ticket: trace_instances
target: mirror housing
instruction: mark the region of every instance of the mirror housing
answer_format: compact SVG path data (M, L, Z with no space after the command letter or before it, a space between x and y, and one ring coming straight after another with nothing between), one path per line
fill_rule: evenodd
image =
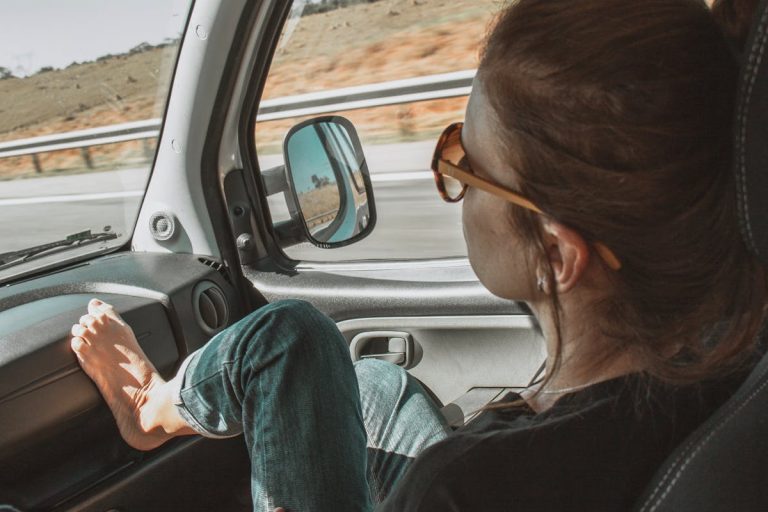
M367 236L375 226L376 214L369 172L359 139L352 123L341 116L327 116L307 120L293 127L286 136L283 147L285 165L262 173L267 193L285 192L286 201L291 220L275 226L280 245L284 247L307 241L321 248L337 248L357 242Z

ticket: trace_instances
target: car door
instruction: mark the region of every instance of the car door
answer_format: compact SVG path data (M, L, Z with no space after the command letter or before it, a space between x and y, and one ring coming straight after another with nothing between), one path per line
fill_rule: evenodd
M50 241L63 242L0 274L0 504L20 510L248 510L248 462L242 441L183 438L144 454L123 444L108 410L68 349L68 331L94 295L114 304L132 326L142 346L164 376L172 375L185 356L243 315L266 302L289 298L305 298L334 319L350 343L351 358L376 357L404 365L432 391L456 425L507 389L528 385L542 361L542 343L526 307L493 297L480 285L467 262L461 239L458 207L439 204L427 171L430 148L441 123L460 119L471 81L473 57L494 2L458 1L450 11L436 1L300 2L241 0L197 0L170 13L181 17L178 51L166 64L169 95L155 115L64 137L55 131L70 132L44 116L35 121L52 133L48 138L7 136L0 148L1 165L18 157L31 161L33 178L44 181L52 192L39 193L37 182L3 184L3 208L37 205L50 209L56 225L71 217L91 231L68 227L30 239L30 223L50 228L51 218L16 212L2 216L7 241L1 256ZM358 128L371 172L378 220L373 232L362 242L331 250L313 248L279 228L288 210L284 192L273 194L275 182L285 182L281 149L287 130L312 115L344 114ZM101 107L133 98L104 77L120 77L129 91L142 79L123 70L150 49L141 45L94 58L90 78L109 99L95 106L77 105L62 118L89 112L105 120ZM97 171L121 172L97 159L108 152L104 136L131 142L146 157L147 185L131 183L119 191L81 191L101 179ZM64 67L1 81L3 88L31 83L47 92L68 69ZM65 142L82 168L54 173L47 167ZM116 197L120 197L122 225L103 227ZM56 211L51 205L64 204L78 194L79 207ZM474 32L476 43L452 37ZM121 161L127 153L115 152L111 161ZM109 175L125 185L125 173Z
M456 1L448 8L440 2L349 2L296 2L273 14L284 19L280 35L254 55L247 88L235 92L227 123L238 124L238 140L221 143L219 161L231 153L240 155L242 166L225 169L225 200L236 205L240 189L249 189L252 209L263 243L241 259L244 278L269 301L285 298L304 298L336 320L349 342L353 359L376 357L402 364L431 390L457 425L510 388L528 386L543 360L543 346L532 316L525 306L491 296L478 281L467 260L460 224L461 206L441 203L428 170L433 146L443 126L462 119L482 39L497 7L495 1ZM360 137L372 181L377 215L376 226L366 240L329 251L287 237L280 231L287 212L283 193L274 187L272 175L284 161L282 149L289 127L318 115L340 115L352 121ZM235 238L251 235L250 226L231 222Z

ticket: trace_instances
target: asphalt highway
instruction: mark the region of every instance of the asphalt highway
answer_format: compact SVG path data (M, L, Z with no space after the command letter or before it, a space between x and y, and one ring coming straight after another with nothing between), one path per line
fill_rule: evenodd
M429 145L418 143L366 149L373 182L378 221L374 232L365 240L342 249L324 250L304 245L286 249L289 255L298 259L321 260L340 260L444 257L463 255L465 251L460 224L461 206L443 203L437 195L431 175L423 167L414 169L414 162L425 163ZM100 231L107 226L114 232L124 234L132 230L148 175L148 167L110 171L7 181L0 182L0 254L55 240L83 230ZM278 160L262 161L263 169Z

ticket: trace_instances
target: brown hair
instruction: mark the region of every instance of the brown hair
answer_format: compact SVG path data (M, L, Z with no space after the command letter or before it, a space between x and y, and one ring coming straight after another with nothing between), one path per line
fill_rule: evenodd
M727 37L731 39L736 48L743 48L749 30L758 4L758 0L714 0L712 8L713 16L720 25Z
M501 13L485 45L478 77L493 106L499 127L500 147L505 147L523 193L556 220L578 231L590 242L600 241L613 250L623 265L619 272L606 271L611 277L611 295L600 303L594 319L604 319L599 326L614 342L610 350L602 350L598 363L630 349L649 374L673 383L689 383L738 369L750 353L765 315L767 291L763 267L746 248L739 234L734 177L731 169L732 127L738 68L724 32L741 41L756 2L717 2L716 12L740 14L720 21L725 31L701 0L518 0ZM510 206L510 219L531 247L533 264L548 266L541 235L541 216ZM551 377L561 365L561 308L554 286L550 287L559 347Z

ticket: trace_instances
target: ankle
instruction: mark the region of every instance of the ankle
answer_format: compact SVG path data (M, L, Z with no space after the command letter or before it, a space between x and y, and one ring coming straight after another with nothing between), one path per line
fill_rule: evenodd
M139 410L139 416L141 428L145 433L152 433L159 432L171 433L166 418L168 409L173 406L171 395L166 382L157 374L153 372L152 376L145 386L144 391L144 399Z
M180 435L187 435L195 433L179 413L174 391L175 387L173 380L166 382L158 375L154 374L152 378L152 382L147 392L147 399L141 410L141 428L146 432L159 431L174 437Z

